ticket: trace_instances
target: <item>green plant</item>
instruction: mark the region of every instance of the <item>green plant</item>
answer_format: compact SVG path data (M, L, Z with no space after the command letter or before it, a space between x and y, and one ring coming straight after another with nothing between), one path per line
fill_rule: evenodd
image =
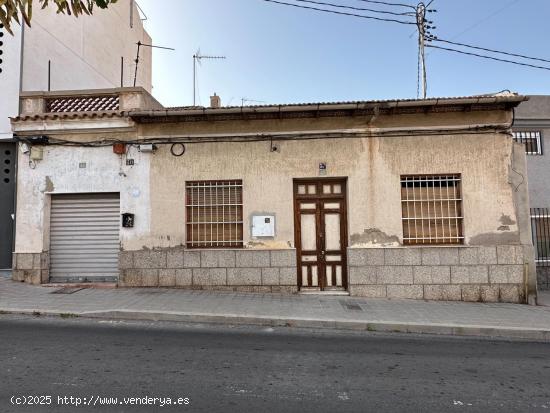
M73 313L61 313L58 315L62 318L74 318L78 317L78 315Z
M0 21L9 33L13 34L10 24L14 21L20 24L22 20L26 25L31 26L32 13L33 9L33 0L0 0ZM78 16L84 14L91 15L95 5L103 9L114 3L118 0L39 0L42 8L47 7L51 1L57 6L57 12L70 15Z

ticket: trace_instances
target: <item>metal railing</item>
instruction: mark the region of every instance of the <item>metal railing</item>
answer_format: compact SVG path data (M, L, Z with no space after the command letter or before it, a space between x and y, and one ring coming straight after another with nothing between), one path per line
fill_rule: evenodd
M542 155L541 137L541 133L538 131L515 131L514 134L514 140L525 145L526 150L526 154L531 155Z
M541 266L550 267L550 208L531 208L532 239L535 250L536 265Z

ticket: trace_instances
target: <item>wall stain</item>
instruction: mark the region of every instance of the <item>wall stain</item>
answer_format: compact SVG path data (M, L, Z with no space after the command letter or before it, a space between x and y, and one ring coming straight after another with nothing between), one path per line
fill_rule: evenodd
M374 228L364 229L363 233L352 234L350 238L352 246L355 246L365 244L384 246L389 245L399 245L399 238L394 235L389 235L378 229Z
M507 225L502 225L497 228L498 231L510 231L510 227Z
M491 246L496 245L520 245L520 236L518 231L513 232L489 233L480 234L473 237L469 239L469 245L487 245Z
M54 186L53 182L49 176L46 176L45 179L45 188L43 192L54 192L55 187Z
M515 225L516 223L516 221L512 220L510 216L508 215L502 215L500 219L501 224L504 226Z
M247 243L247 247L253 247L251 248L258 247L262 247L267 245L263 242L257 241L251 241Z

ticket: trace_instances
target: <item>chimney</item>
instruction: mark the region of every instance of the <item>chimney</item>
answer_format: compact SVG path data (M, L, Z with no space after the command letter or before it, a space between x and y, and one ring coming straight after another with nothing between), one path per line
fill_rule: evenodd
M210 107L213 108L220 108L221 106L221 101L220 97L215 94L217 93L214 93L214 95L210 97Z

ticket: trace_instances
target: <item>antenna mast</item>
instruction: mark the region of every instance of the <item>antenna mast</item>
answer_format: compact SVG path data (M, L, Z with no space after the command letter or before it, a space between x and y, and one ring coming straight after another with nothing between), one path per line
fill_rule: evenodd
M167 47L164 47L152 45L141 43L141 41L137 41L137 52L135 62L136 63L135 67L135 71L133 84L134 88L136 85L138 69L140 53L140 49L142 46L145 47L156 48L174 51L175 49Z
M200 54L200 50L198 50L193 56L193 106L196 106L196 67L197 61L200 65L201 60L204 59L226 59L226 56L218 56L202 55Z

